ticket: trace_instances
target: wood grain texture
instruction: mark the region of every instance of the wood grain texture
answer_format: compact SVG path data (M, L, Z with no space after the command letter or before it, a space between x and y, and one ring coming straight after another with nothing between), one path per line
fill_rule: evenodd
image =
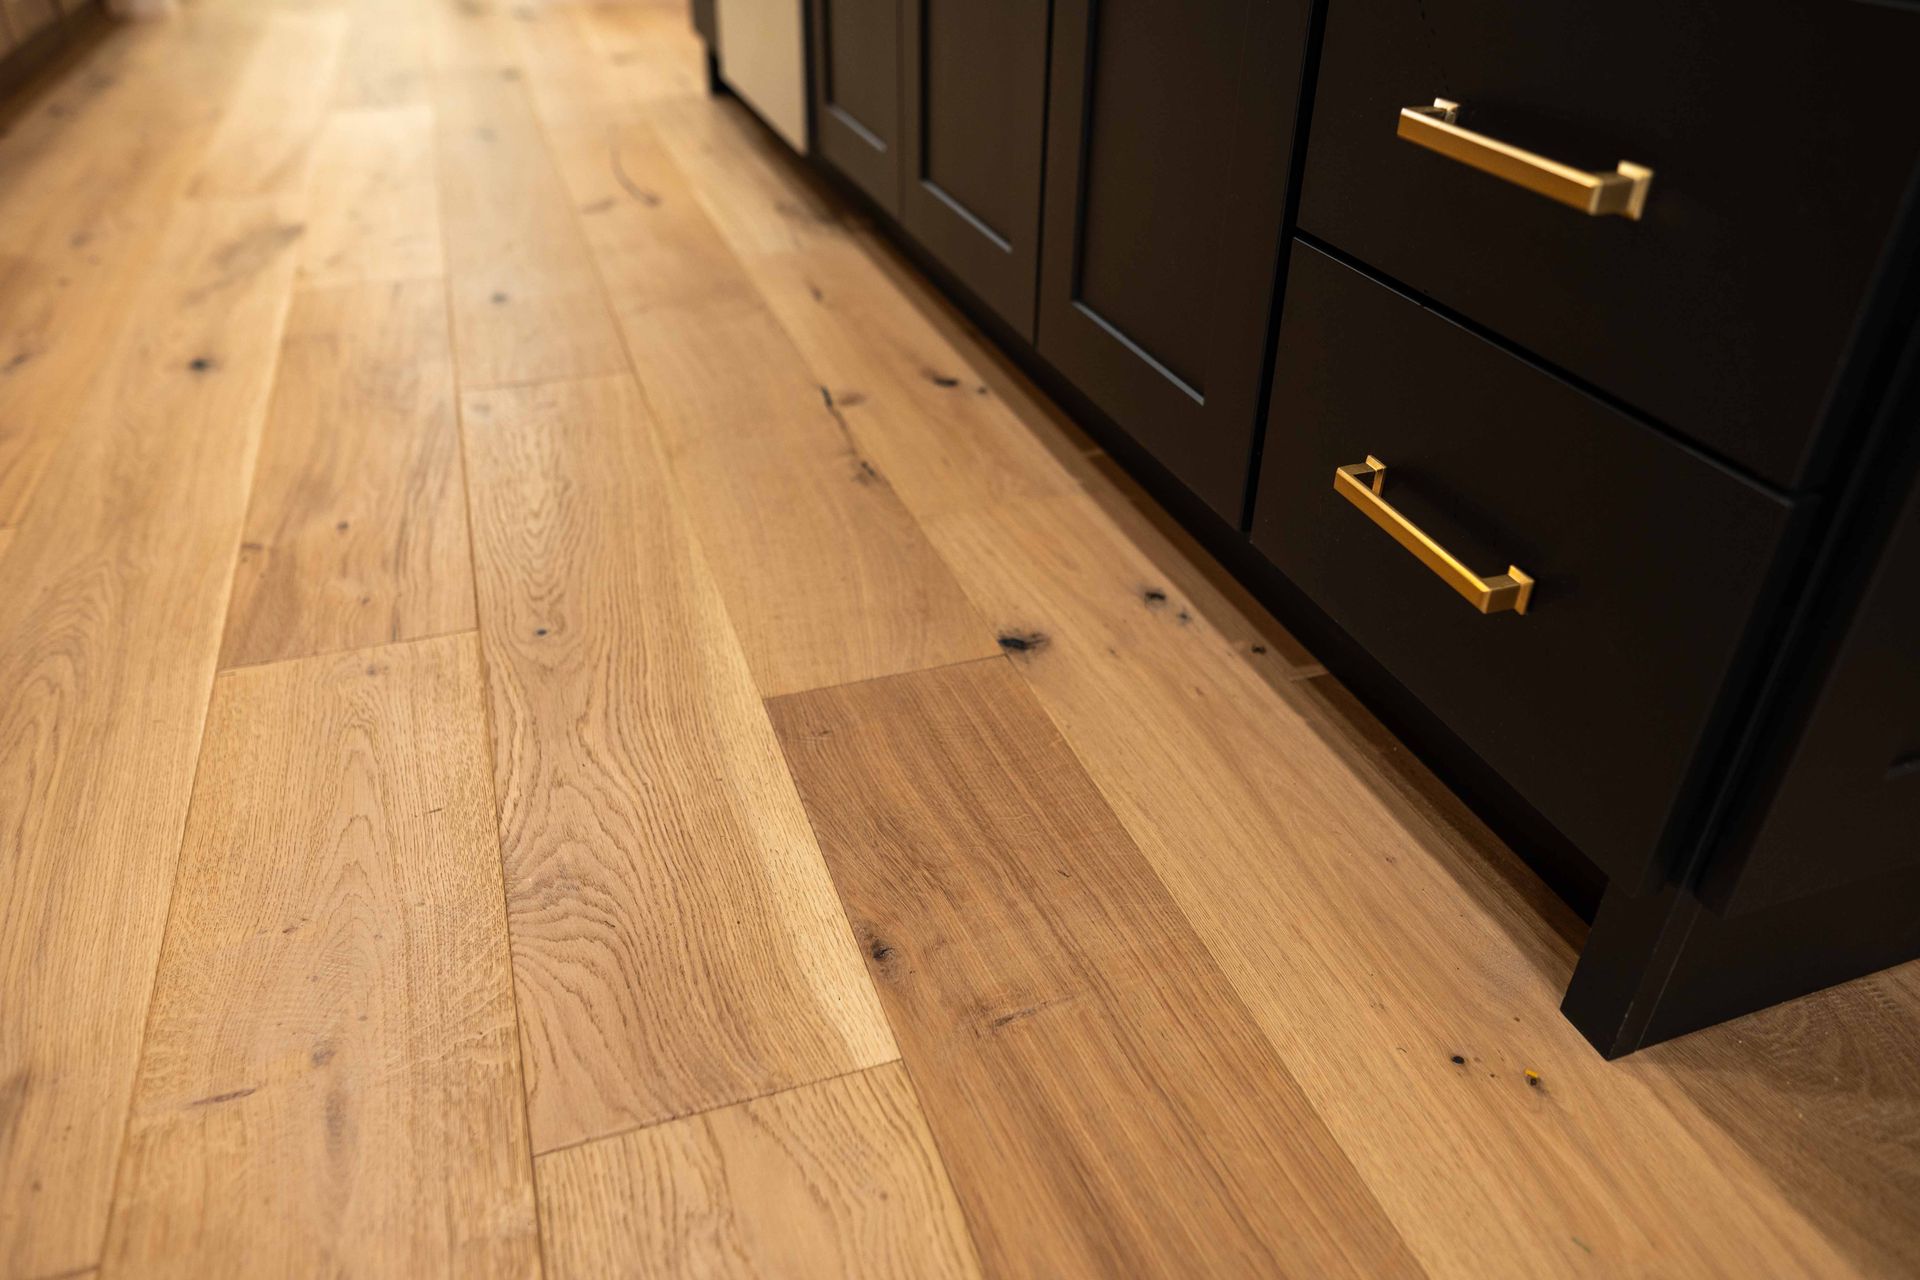
M1330 681L1266 682L1086 497L942 516L929 532L998 627L1048 637L1014 662L1221 965L1422 1264L1434 1275L1845 1273L1843 1260L1724 1132L1680 1125L1662 1094L1600 1059L1556 1009L1577 945L1578 921Z
M527 100L520 71L509 65L502 69L437 72L432 80L437 127L436 153L455 335L462 389L468 389L621 372L628 366L595 271Z
M478 645L469 635L262 666L221 676L215 689L155 992L104 1269L108 1276L296 1275L534 1277L539 1271L532 1167L523 1106Z
M542 1151L888 1061L897 1055L722 606L675 497L637 389L626 377L470 394L464 404L481 622L491 690L499 803L535 1149Z
M569 190L583 209L593 244L648 245L643 257L607 251L607 278L621 325L704 550L762 694L774 695L991 655L996 643L926 541L880 469L858 451L837 408L771 315L661 149L641 130L571 134L561 148ZM711 293L702 297L690 283L712 281Z
M243 26L182 17L193 38L178 45L146 26L117 34L78 72L57 83L29 115L0 136L0 523L20 522L55 452L96 387L102 358L130 323L135 300L147 285L175 203L188 184L230 99L256 33ZM183 82L196 86L192 95L179 92Z
M433 111L423 104L332 111L327 115L316 140L308 215L309 232L301 266L301 281L307 286L441 277L445 271L433 150Z
M314 142L321 128L347 26L346 14L327 10L275 12L265 20L262 38L248 65L234 105L213 138L189 192L195 199L298 194L305 186L310 171Z
M1920 1087L1913 1068L1920 1058L1920 963L1911 963L1738 1019L1729 1025L1654 1046L1614 1065L1665 1096L1691 1104L1673 1107L1683 1122L1708 1131L1725 1130L1865 1275L1892 1277L1920 1274Z
M974 1277L980 1274L965 1224L906 1074L898 1064L886 1065L548 1155L540 1160L541 1216L553 1280L632 1276L918 1278Z
M59 501L35 505L0 567L0 781L0 1100L0 1272L42 1276L96 1262L217 650L224 606L300 228L272 202L187 204L167 233L123 343L96 370L96 393L53 461L46 482Z
M909 297L876 259L870 232L814 190L794 159L767 143L765 131L741 109L669 104L648 111L664 145L791 339L818 381L829 388L853 435L918 517L1021 497L1057 496L1075 492L1075 480L981 374L979 354L965 356L939 327L941 306L928 295ZM629 171L647 172L641 129L627 128L619 135Z
M443 284L436 280L351 285L297 294L291 307L228 613L221 663L225 667L328 652L473 628L475 620L459 439Z
M773 700L769 708L848 913L854 924L989 1272L1008 1275L1415 1275L1418 1269L1368 1191L1010 663L994 659Z

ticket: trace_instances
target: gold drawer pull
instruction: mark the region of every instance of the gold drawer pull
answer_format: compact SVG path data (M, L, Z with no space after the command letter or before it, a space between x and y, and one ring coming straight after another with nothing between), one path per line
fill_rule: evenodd
M1437 97L1431 107L1407 107L1400 110L1397 136L1469 166L1593 216L1617 214L1636 221L1641 218L1653 174L1650 169L1623 160L1614 172L1589 172L1563 164L1460 127L1455 121L1459 104Z
M1535 579L1511 565L1505 574L1485 579L1474 573L1381 497L1386 465L1370 454L1364 463L1339 467L1335 472L1334 488L1484 614L1510 611L1526 614Z

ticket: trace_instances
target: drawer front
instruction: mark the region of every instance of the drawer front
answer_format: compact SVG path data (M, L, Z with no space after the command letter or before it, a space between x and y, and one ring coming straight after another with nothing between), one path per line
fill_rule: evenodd
M1846 405L1835 379L1920 150L1910 93L1920 56L1920 9L1843 0L1769 0L1744 6L1685 0L1576 3L1572 0L1428 0L1422 5L1330 5L1299 219L1303 229L1783 487L1819 481L1814 435L1821 420ZM1623 160L1652 169L1642 219L1588 215L1398 136L1400 111L1438 98L1456 101L1461 128L1588 171L1610 172Z
M1604 871L1638 884L1659 873L1657 847L1793 512L1788 504L1318 251L1298 244L1292 254L1256 508L1254 539L1264 554ZM1387 466L1381 497L1468 567L1489 578L1516 566L1534 580L1526 612L1482 613L1335 487L1335 471L1373 456Z

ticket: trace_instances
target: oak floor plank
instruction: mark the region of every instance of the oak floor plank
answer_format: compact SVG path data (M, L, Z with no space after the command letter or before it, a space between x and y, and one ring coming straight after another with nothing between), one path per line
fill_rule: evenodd
M540 1273L532 1166L525 1124L478 645L470 634L280 663L222 674L215 687L133 1107L104 1270L107 1276L297 1275L531 1277Z
M0 809L0 1077L7 1122L0 1126L0 1274L47 1275L96 1263L183 823L253 459L295 260L299 223L274 201L184 203L165 237L123 342L96 367L97 388L46 476L54 501L34 504L0 571Z
M520 71L507 68L439 71L432 79L437 125L436 155L456 347L462 390L624 372L628 364L596 273L528 100Z
M770 701L776 728L988 1268L999 1275L1417 1275L1418 1266L1225 979L1009 662L997 658Z
M590 48L623 76L628 101L641 103L706 95L706 48L687 19L687 10L675 0L656 0L652 3L571 6L565 11L582 31Z
M246 69L235 102L213 138L188 194L198 199L299 194L305 186L310 169L314 143L323 122L347 28L347 15L334 10L273 12L265 21L264 34Z
M583 215L590 241L601 255L616 311L693 522L760 690L769 696L993 655L997 643L931 548L882 471L859 452L839 411L764 304L662 150L643 130L591 128L557 132L561 168Z
M1709 1133L1725 1131L1867 1276L1920 1276L1920 1090L1913 1066L1920 1061L1920 961L1909 963L1758 1012L1705 1034L1688 1035L1641 1051L1613 1065L1668 1098L1685 1098L1690 1105L1673 1108L1683 1122Z
M351 0L347 8L348 24L337 74L329 101L334 109L393 107L424 104L428 101L427 58L429 24L422 0Z
M308 234L301 267L301 283L311 287L367 281L385 281L444 276L445 268L433 150L434 128L432 107L424 103L397 106L334 110L327 115L316 142L308 217Z
M881 267L865 227L811 188L791 157L781 155L747 113L701 104L661 104L647 113L654 126L626 126L615 138L628 169L641 184L659 163L649 153L664 145L818 382L827 387L849 430L917 516L1018 498L1075 493L1076 481L1002 399L928 317L926 301L907 297Z
M1724 1131L1682 1126L1666 1105L1674 1097L1601 1060L1556 1009L1575 955L1578 921L1329 680L1268 684L1111 524L1087 497L952 514L928 523L930 535L997 626L1047 638L1014 657L1022 674L1181 906L1421 1262L1435 1275L1845 1274L1845 1263Z
M102 353L111 351L131 320L134 301L146 286L173 207L200 162L258 34L249 26L181 15L191 40L176 43L151 26L117 31L87 64L57 84L39 106L0 139L0 523L19 523L52 458L97 383ZM182 82L196 87L191 96L180 92Z
M889 1064L541 1157L541 1215L552 1280L632 1276L913 1278L927 1280L978 1276L978 1265L960 1210L905 1072L898 1064Z
M491 694L503 847L535 1149L540 1152L888 1061L898 1057L741 653L669 479L639 392L626 376L468 394L463 409L473 513L479 611Z
M472 629L475 621L460 446L443 283L429 280L351 285L296 294L289 315L235 578L221 658L223 668Z

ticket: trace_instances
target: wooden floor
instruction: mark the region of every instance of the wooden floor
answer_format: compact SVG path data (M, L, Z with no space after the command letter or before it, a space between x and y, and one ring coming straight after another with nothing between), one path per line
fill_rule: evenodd
M1555 1276L1920 1275L1920 968L1899 969L1606 1065L1555 1011L1582 929L1474 819L733 101L710 99L682 5L480 0L188 0L174 21L115 31L10 108L0 142L0 1276Z

